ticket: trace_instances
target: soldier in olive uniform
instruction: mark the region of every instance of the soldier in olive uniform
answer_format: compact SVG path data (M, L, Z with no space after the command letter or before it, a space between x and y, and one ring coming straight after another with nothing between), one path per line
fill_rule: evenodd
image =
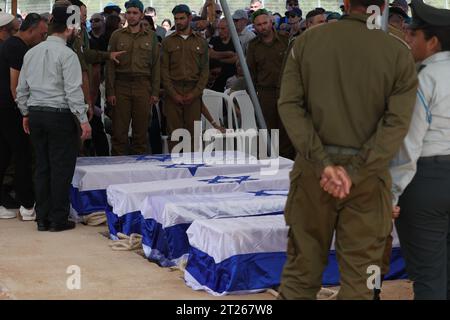
M131 0L125 4L128 24L127 28L117 30L112 34L109 45L109 51L127 51L120 58L120 64L116 64L110 61L106 65L106 92L109 104L113 106L112 123L113 132L112 141L112 155L123 155L127 153L129 124L132 120L132 142L130 150L132 154L143 154L148 152L148 128L151 106L159 100L160 79L159 47L156 35L152 30L141 28L140 21L143 17L143 4L138 0Z
M92 113L93 102L90 98L89 86L92 72L91 67L92 64L97 64L112 60L118 62L117 58L125 52L107 52L89 49L89 37L86 28L86 21L87 9L85 4L79 0L56 0L53 8L60 6L64 6L66 7L72 5L79 7L80 11L80 16L81 28L79 34L70 42L70 46L77 55L82 69L83 83L82 87L86 102L87 102L90 108L88 113Z
M346 5L350 13L336 23L319 26L304 33L296 40L288 57L284 71L278 108L282 120L298 154L291 175L291 187L285 210L286 221L290 228L286 262L281 279L280 298L289 299L314 299L321 287L322 274L326 266L334 232L336 231L335 245L340 272L340 284L339 299L372 299L374 295L373 288L367 285L372 268L381 268L386 241L391 229L392 202L389 163L399 148L408 130L416 97L417 79L414 62L409 49L399 41L380 30L369 29L367 25L367 7L373 5L384 6L384 0L350 0Z
M255 12L252 17L253 23L258 36L249 42L247 53L247 62L253 81L255 85L265 121L269 130L274 129L279 129L279 141L280 155L289 158L294 159L295 155L295 151L283 125L280 119L277 108L277 101L279 96L280 80L284 58L289 42L289 37L281 34L273 29L271 17L268 11L264 9L260 9Z
M209 75L208 46L205 40L201 37L193 32L189 25L192 19L191 11L188 6L183 4L175 7L172 12L174 16L176 28L176 32L165 38L162 43L161 75L163 87L166 95L165 100L164 111L167 118L167 127L169 135L175 130L179 128L187 129L190 133L193 140L194 136L194 121L200 121L201 115L201 96L207 84ZM169 145L170 150L178 143L170 140Z

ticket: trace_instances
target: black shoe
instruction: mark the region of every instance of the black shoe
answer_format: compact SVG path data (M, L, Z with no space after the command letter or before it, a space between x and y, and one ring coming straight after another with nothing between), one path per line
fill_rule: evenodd
M40 231L48 231L49 229L49 225L48 221L37 221L37 230Z
M67 221L61 224L57 224L51 223L49 229L50 232L57 232L74 229L76 224L72 221Z

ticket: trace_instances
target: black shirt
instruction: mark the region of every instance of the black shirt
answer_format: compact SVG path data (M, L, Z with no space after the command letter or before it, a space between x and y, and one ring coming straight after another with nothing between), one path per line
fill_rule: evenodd
M10 68L20 71L22 67L24 57L29 48L28 47L23 40L15 36L12 36L0 45L0 108L11 107L15 107L16 105L10 90Z
M219 76L213 85L212 90L222 92L224 92L224 88L226 84L227 79L231 77L236 74L236 68L235 64L221 63L222 70ZM219 36L215 36L217 37L212 37L209 43L210 47L214 50L219 52L223 52L228 51L236 52L231 38L227 44L223 43Z
M92 32L92 31L88 34L90 35L89 40L90 49L102 51L107 51L108 49L108 41L105 36L104 34L103 34L98 37L95 36Z

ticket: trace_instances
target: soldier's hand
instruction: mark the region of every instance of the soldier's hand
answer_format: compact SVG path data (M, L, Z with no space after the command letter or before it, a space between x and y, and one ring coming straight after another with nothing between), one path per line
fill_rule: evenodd
M183 100L184 100L184 104L188 105L192 103L194 99L194 95L191 93L187 93L189 94L184 95Z
M182 104L183 106L185 102L184 101L184 97L178 94L175 94L173 97L173 99L176 103L177 104L181 106Z
M108 103L112 106L115 106L116 104L116 96L108 96L107 99Z
M81 130L82 128L81 140L84 140L82 141L89 139L91 136L91 127L89 123L90 122L85 122L80 124Z
M151 96L150 99L150 106L154 106L153 105L158 103L159 101L159 97L155 96Z
M114 61L115 63L120 64L120 62L117 58L121 56L123 54L127 52L125 51L120 51L118 52L111 52L110 55L110 60Z
M343 183L342 187L344 195L344 197L348 195L349 195L351 189L352 183L351 179L344 167L341 166L337 166L336 168L338 176L342 182Z
M392 217L393 219L397 219L399 217L400 213L400 207L398 206L393 206Z
M331 194L332 194L342 186L342 183L338 175L334 166L328 166L324 168L324 169L321 176L320 186L321 186L323 190Z
M341 199L345 198L350 193L350 189L352 184L351 180L344 168L339 166L327 166L324 170L321 176L320 185L323 190L327 192L334 197Z

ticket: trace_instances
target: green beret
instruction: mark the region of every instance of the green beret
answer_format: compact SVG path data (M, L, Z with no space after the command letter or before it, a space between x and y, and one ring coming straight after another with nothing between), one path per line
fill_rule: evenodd
M125 8L127 9L132 7L137 8L142 12L144 11L144 7L143 3L139 0L130 0L125 3Z
M267 10L263 8L264 9L259 9L254 12L253 13L251 17L253 19L251 19L253 22L255 18L261 15L266 15L270 16L270 12Z
M175 6L172 12L173 15L181 13L185 13L189 15L191 14L191 10L190 9L187 5L184 4L180 4L180 5Z

